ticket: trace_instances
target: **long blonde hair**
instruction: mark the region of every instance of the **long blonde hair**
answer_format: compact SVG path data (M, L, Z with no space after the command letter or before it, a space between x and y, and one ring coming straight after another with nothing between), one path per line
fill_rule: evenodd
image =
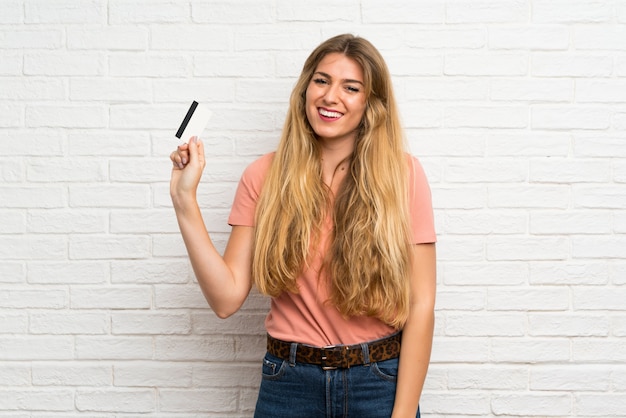
M256 285L262 293L276 297L285 291L298 292L296 280L306 266L310 247L316 244L323 221L332 212L334 228L328 253L323 268L329 275L330 301L345 316L366 315L375 317L396 328L402 328L408 315L409 302L410 246L407 181L408 170L403 135L392 89L391 78L383 58L373 45L365 39L346 34L331 38L317 47L308 58L290 97L290 104L281 138L257 205L253 273ZM358 63L363 71L367 106L358 133L350 163L350 170L342 184L332 208L329 189L322 181L319 143L306 117L305 106L306 90L319 63L328 53L342 53Z

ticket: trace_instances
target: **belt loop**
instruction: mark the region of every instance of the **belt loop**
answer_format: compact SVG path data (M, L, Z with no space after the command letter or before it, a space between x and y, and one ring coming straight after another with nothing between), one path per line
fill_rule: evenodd
M369 347L368 343L361 343L360 345L362 350L363 362L364 365L368 365L370 364Z
M291 343L290 349L289 362L290 366L294 367L296 363L296 358L298 343Z

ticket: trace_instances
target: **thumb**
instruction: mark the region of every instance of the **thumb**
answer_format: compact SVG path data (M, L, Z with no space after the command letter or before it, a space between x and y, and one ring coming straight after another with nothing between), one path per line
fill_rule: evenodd
M204 148L203 142L196 136L191 138L189 145L189 150L190 164L197 161L199 165L203 167L205 163Z

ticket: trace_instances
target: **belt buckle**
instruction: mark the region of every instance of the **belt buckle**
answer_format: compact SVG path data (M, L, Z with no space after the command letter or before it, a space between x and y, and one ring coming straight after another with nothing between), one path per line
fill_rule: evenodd
M326 371L331 370L335 370L339 368L336 366L326 366L325 363L328 359L328 355L327 354L328 351L332 352L336 351L337 348L340 348L336 345L332 345L328 346L322 347L321 362L321 366L322 370Z

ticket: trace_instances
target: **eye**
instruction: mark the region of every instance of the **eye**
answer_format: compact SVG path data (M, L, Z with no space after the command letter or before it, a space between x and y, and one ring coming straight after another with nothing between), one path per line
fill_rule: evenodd
M312 81L316 84L321 85L328 84L328 81L326 79L322 78L316 78Z
M346 90L350 91L348 92L356 93L360 92L360 90L359 88L354 86L348 85L347 87L346 85Z

